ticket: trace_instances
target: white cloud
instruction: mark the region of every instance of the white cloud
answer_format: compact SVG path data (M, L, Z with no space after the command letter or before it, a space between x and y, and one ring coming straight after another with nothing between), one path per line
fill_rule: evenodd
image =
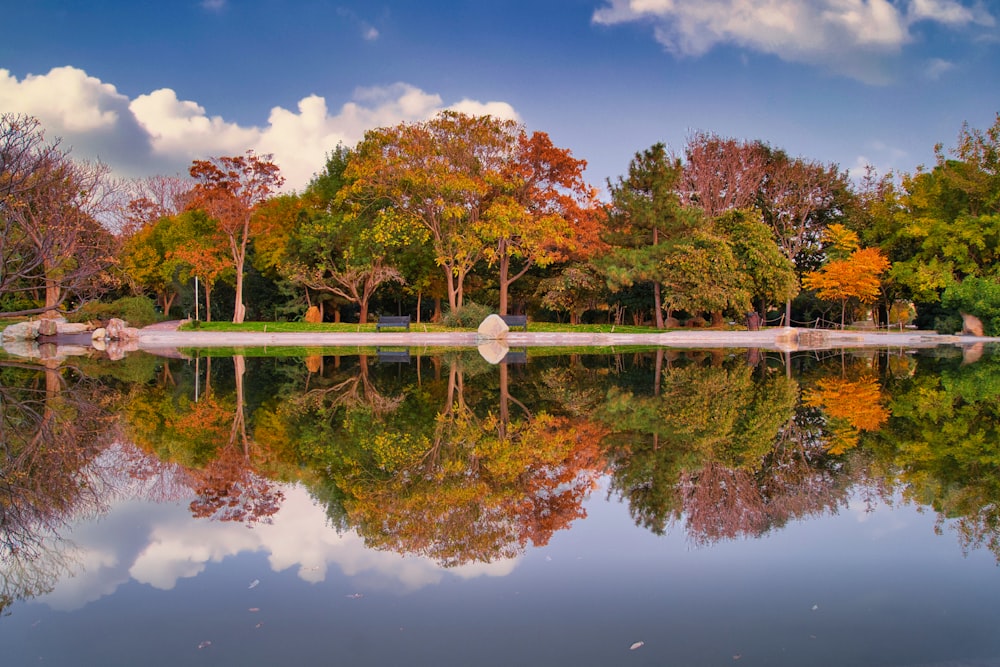
M249 149L271 154L282 169L288 189L302 189L316 171L323 169L326 154L340 142L350 146L360 140L368 129L427 119L448 107L468 113L489 113L505 118L517 118L517 113L509 104L465 99L447 106L441 97L405 83L357 89L350 100L332 114L324 97L313 94L300 99L294 111L276 105L263 126L245 126L211 114L195 101L179 99L175 91L166 87L129 99L114 87L73 67L59 67L43 75L29 75L20 81L6 69L0 69L0 110L32 114L41 120L50 138L62 137L64 146L72 147L74 156L86 158L100 157L119 173L128 176L185 173L192 159L239 154Z
M680 0L608 0L608 4L594 11L592 19L595 24L608 25L637 22L652 25L655 37L667 50L678 56L698 56L721 44L731 44L776 56L788 61L816 65L871 83L883 82L886 78L884 62L913 40L909 26L918 21L932 21L955 27L977 24L983 26L993 26L993 17L980 6L968 7L955 0L709 0L695 2Z
M113 127L127 111L128 99L117 91L115 87L72 67L58 67L43 75L29 75L19 82L7 69L0 69L0 108L34 115L47 126L58 126L70 132L84 132Z
M158 505L136 501L124 501L99 519L84 521L72 533L74 572L69 572L56 583L53 590L37 599L55 609L72 610L112 593L130 580L164 590L172 590L180 579L198 576L208 565L242 553L264 552L273 573L294 569L298 577L309 584L324 581L331 566L364 585L367 590L385 590L405 593L443 581L448 575L466 579L483 576L506 576L516 568L519 558L446 569L427 558L368 549L356 532L339 533L329 526L325 512L300 486L284 487L285 501L272 523L253 526L192 518L184 503ZM267 585L266 572L260 574L261 586Z
M912 22L923 20L931 20L954 26L961 26L971 24L979 24L987 27L995 25L995 19L980 5L968 7L955 0L912 0L909 5L908 16Z
M955 67L954 63L943 59L935 58L928 61L924 69L924 73L925 77L931 80L939 80L943 74L954 69Z

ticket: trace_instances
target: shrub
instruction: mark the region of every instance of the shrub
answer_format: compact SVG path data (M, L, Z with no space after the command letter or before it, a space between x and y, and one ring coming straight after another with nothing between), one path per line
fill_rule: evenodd
M955 313L952 317L953 321L959 324L957 328L953 327L951 333L960 329L960 313L967 313L977 317L982 321L986 336L1000 336L1000 283L991 278L966 277L961 283L947 287L943 295L941 303L943 308Z
M449 311L443 318L443 324L448 327L459 328L477 328L484 319L493 312L489 307L471 302L466 302L464 306L455 311Z
M156 322L160 320L154 304L148 297L139 296L137 297L123 297L111 303L105 303L94 301L85 304L68 318L73 321L82 322L94 320L105 322L113 318L123 319L129 326L138 327L143 327Z

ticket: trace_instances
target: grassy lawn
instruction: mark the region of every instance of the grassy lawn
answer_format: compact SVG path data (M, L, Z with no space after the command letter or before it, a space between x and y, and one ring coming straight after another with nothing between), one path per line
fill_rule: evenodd
M375 332L375 324L339 323L325 323L319 324L300 322L246 322L239 324L228 322L200 322L183 324L180 331L260 332L274 333L287 332L337 333L354 333ZM543 322L529 322L528 332L563 333L658 333L654 327L602 324L585 324L577 325ZM410 332L427 333L473 331L475 329L458 329L432 323L411 323ZM387 328L383 332L404 332L403 328ZM514 329L515 334L521 329Z

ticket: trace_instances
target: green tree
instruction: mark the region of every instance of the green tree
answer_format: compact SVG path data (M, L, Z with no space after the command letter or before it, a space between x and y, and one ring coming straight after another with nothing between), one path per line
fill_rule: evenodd
M763 316L770 305L787 301L798 293L799 287L794 265L781 251L774 240L770 230L763 222L759 214L752 210L734 210L722 214L714 220L715 229L727 239L742 277L742 286Z
M629 165L628 175L609 185L612 201L608 209L607 240L613 249L600 263L611 289L617 290L637 282L650 282L653 288L653 313L657 328L664 328L661 290L665 265L663 260L668 248L668 242L683 236L698 225L697 211L683 209L679 191L683 171L680 160L669 155L664 144L658 143L634 156Z

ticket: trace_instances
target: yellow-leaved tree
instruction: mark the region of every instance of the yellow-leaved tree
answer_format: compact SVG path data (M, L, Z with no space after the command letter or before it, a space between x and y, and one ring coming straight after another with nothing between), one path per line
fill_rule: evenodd
M881 277L890 266L890 262L878 248L860 248L857 235L840 224L833 224L824 233L824 239L832 245L828 255L832 258L818 270L807 273L803 278L804 288L815 291L820 299L841 302L841 329L845 326L847 304L852 298L863 304L873 304L880 293Z

